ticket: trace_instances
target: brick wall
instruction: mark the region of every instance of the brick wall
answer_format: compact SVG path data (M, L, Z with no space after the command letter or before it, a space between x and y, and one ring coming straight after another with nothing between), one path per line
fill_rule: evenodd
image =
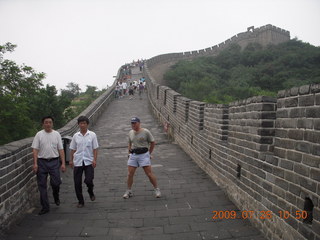
M268 239L301 239L316 240L320 239L320 182L320 85L303 86L279 92L277 99L259 96L240 101L227 105L215 105L191 100L163 86L158 85L146 66L145 72L152 110L161 122L169 126L168 133L218 185L222 187L240 210L253 211L257 216L251 219L252 223L265 234ZM312 224L309 224L298 218L301 211L309 209L313 216ZM268 211L273 214L270 219L261 219L261 211ZM284 217L283 213L291 213L288 217ZM160 89L158 93L154 88Z
M290 209L293 213L308 206L304 206L311 201L314 206L312 225L307 225L292 217L287 220L287 223L308 239L313 239L314 236L320 237L320 167L320 84L316 85L308 85L278 92L276 127L275 132L274 155L277 165L273 166L273 173L274 179L270 183L275 189L274 184L279 186L278 191L272 191L277 201L277 207L283 210Z

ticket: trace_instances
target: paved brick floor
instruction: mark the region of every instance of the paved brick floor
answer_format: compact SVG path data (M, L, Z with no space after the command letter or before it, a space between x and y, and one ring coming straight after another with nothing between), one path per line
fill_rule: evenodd
M94 179L95 187L96 201L91 202L84 186L85 207L81 209L76 208L77 202L73 187L72 172L70 168L62 175L63 181L61 188L61 205L58 207L53 204L53 200L50 193L51 209L50 213L42 216L36 215L40 208L30 210L24 219L11 229L5 239L10 240L32 239L43 240L76 240L81 239L100 240L131 240L155 240L180 239L185 240L216 239L261 240L265 239L258 230L251 226L250 221L241 219L231 220L212 220L212 210L237 210L234 204L228 199L220 188L176 145L169 142L161 127L149 111L146 93L141 101L136 95L133 100L127 96L111 103L107 110L101 117L96 125L90 129L97 133L100 145L98 161ZM131 128L129 119L133 116L139 116L142 121L141 125L151 130L157 142L152 161L153 169L158 181L163 196L159 200L153 196L153 188L142 169L138 169L135 176L133 189L135 196L126 200L121 198L126 189L127 133ZM140 79L139 71L134 70L133 79Z

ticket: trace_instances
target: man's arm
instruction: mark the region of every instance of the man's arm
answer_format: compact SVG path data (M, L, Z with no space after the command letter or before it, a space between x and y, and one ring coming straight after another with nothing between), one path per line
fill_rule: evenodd
M155 146L155 141L151 142L150 141L149 151L150 155L153 151Z
M65 163L65 154L63 149L60 149L59 152L61 163L62 161L61 167L61 171L64 172L65 172L66 168Z
M94 157L92 164L92 165L95 169L96 166L98 153L98 149L93 149L93 153Z
M77 151L75 150L70 149L70 160L69 164L72 169L74 166L74 161L73 163L74 157L74 153Z
M33 166L33 170L36 174L38 170L38 163L37 165L38 158L38 154L39 150L34 148L33 149L33 161L34 159Z
M128 159L129 157L129 156L131 152L132 145L130 141L128 144Z

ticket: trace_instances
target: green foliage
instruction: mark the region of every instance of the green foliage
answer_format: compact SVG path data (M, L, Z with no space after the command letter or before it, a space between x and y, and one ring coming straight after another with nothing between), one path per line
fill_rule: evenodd
M16 46L10 43L0 46L0 100L1 104L0 113L0 127L1 135L0 144L2 144L22 138L30 136L30 134L34 133L36 129L34 123L30 117L29 112L30 108L29 104L29 99L35 95L42 85L41 81L45 77L45 73L37 73L30 67L24 65L20 66L11 60L3 59L3 54L7 52L12 52Z
M78 97L81 91L81 89L78 84L71 82L69 82L66 87L67 87L67 90L62 90L65 94L68 95L69 100L70 99L74 99L72 98Z
M53 116L55 120L54 124L55 128L59 128L65 125L66 121L63 114L65 108L69 106L72 101L67 98L65 98L61 95L57 95L57 91L55 86L46 85L46 88L41 88L34 96L29 99L29 107L30 105L29 112L30 112L29 116L35 123L40 124L40 119L45 115L49 115ZM37 125L38 129L40 125Z
M25 65L19 66L13 61L2 58L5 53L14 51L16 45L9 43L0 46L0 101L1 105L0 112L0 130L1 132L0 145L27 137L33 136L41 127L41 118L46 115L51 115L55 118L54 127L57 129L65 125L67 122L75 117L89 105L93 100L104 91L98 92L96 87L91 86L87 86L88 88L84 95L89 96L80 102L82 107L76 108L69 107L73 100L81 95L81 90L78 84L68 82L67 89L62 89L60 96L55 86L48 85L44 88L41 81L45 78L45 73L38 73L30 67Z
M87 88L85 92L81 93L71 101L71 103L69 107L65 108L64 115L65 119L68 121L72 120L73 118L77 116L84 110L97 98L104 92L107 90L105 89L100 90L102 91L97 91L97 87L87 85Z
M264 48L260 45L256 43L249 44L246 48L241 51L240 45L232 45L223 51L216 57L204 57L198 58L192 61L181 61L174 65L164 76L168 86L187 97L196 100L212 103L228 103L258 95L275 96L279 90L287 89L295 86L299 86L314 83L320 83L320 48L294 39L278 45L270 45Z

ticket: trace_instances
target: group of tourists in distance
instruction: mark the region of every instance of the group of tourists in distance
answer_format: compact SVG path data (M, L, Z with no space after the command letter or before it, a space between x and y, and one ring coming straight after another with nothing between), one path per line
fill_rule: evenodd
M122 77L117 81L114 93L115 98L122 98L125 96L129 95L131 100L132 98L133 100L135 92L138 92L140 100L141 98L142 100L142 95L144 91L146 91L145 79L146 78L142 77L138 80L135 80L131 78L132 73L131 68L135 66L139 66L140 72L142 72L144 65L144 61L139 59L136 63L134 60L131 64L127 64L121 67L121 75Z

